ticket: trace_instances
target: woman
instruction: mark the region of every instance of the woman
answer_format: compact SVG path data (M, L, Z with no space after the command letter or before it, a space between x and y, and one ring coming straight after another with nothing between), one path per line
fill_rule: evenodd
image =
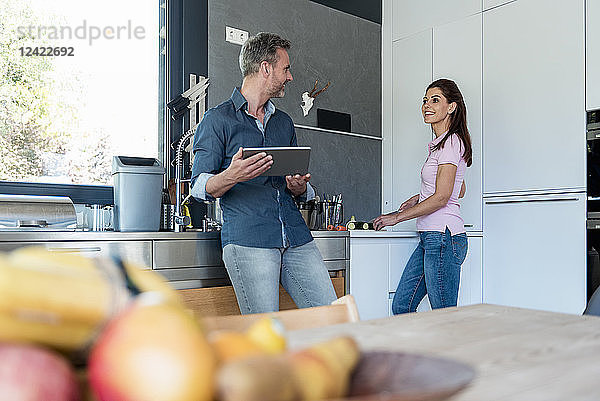
M458 199L464 196L465 186L463 179L466 169L472 162L471 142L466 122L466 109L461 92L453 81L446 79L439 79L430 84L423 99L422 112L425 123L430 124L435 137L428 145L429 153L421 172L421 186L420 193L405 201L396 212L379 216L374 221L374 228L378 230L417 217L417 229L419 236L419 244L407 263L397 288L392 305L393 314L414 312L427 293L432 309L454 306L457 304L461 265L467 253L467 239L459 209Z

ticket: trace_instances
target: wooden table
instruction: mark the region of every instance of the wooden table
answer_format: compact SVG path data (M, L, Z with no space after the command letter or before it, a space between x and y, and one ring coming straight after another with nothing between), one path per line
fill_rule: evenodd
M353 336L364 350L378 350L399 351L451 358L468 364L476 369L477 375L473 383L449 400L508 400L547 401L600 400L600 317L580 316L484 304L403 315L381 319L289 332L290 348L297 348L344 333Z

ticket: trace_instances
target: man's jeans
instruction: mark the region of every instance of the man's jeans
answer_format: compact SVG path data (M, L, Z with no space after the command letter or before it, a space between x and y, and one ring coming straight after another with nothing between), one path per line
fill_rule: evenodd
M419 304L427 293L432 309L448 307L457 305L461 265L466 257L468 245L466 234L462 233L452 236L447 227L445 233L429 231L419 233L420 239L419 244L408 261L396 290L392 304L392 313L397 314L415 312Z
M226 245L223 250L223 259L234 288L241 314L271 312L279 310L279 286L280 282L299 308L327 305L337 298L329 275L320 253L314 242L310 242L301 246L284 248L264 248L246 247L233 244Z

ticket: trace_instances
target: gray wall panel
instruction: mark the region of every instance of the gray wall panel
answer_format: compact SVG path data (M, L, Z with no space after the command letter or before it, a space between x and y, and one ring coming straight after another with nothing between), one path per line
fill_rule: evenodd
M342 135L330 134L312 130L297 129L298 143L303 146L312 146L311 154L310 169L312 175L311 182L316 188L318 193L337 194L342 193L344 201L344 221L348 221L352 214L359 220L366 220L375 217L380 213L381 187L381 142L370 139L356 138Z
M209 0L209 106L213 106L228 98L234 86L239 86L242 80L238 65L240 46L225 42L225 26L231 26L249 31L250 35L263 31L274 32L292 41L290 56L294 81L287 85L285 98L273 100L277 107L288 113L297 125L317 126L316 109L322 108L351 114L353 132L381 138L381 25L307 0ZM371 218L379 212L381 200L381 141L298 129L299 144L313 146L311 168L319 193L344 193L346 215L354 214L358 218ZM302 92L310 90L318 78L320 87L331 81L329 89L317 97L309 115L305 118L300 107ZM368 187L368 191L358 190L361 185ZM357 157L366 153L368 157Z

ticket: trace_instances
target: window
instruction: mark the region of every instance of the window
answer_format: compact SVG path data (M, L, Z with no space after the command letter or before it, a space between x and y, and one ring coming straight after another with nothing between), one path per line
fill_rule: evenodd
M13 0L4 2L0 10L0 72L0 181L45 184L112 185L111 164L113 155L158 157L163 129L165 66L165 4L145 0L108 0L100 2L73 0Z

